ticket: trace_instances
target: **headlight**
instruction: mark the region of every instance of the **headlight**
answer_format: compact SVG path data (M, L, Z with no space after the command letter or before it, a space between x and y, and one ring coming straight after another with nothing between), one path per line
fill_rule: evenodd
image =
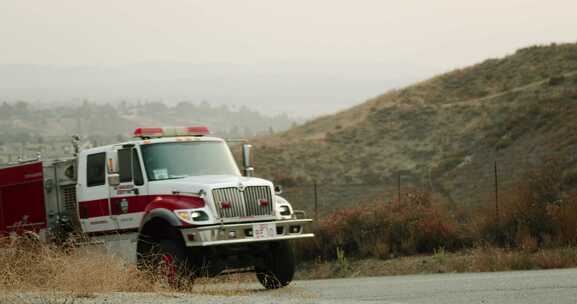
M283 205L279 207L280 213L280 215L285 216L289 216L291 215L291 211L289 207L290 206Z
M206 212L199 210L175 210L174 212L180 220L191 224L195 222L206 221L209 219L208 215Z
M180 211L175 211L175 212L179 219L185 222L191 222L192 217L191 216L190 212L188 211L182 210L178 210Z

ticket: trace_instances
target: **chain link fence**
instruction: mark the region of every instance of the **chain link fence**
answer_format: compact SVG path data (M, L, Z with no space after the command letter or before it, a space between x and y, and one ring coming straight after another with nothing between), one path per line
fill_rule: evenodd
M560 192L577 191L577 149L569 152L545 152L535 151L531 153L501 155L497 151L478 160L465 157L457 160L453 158L440 161L424 166L426 169L416 173L410 170L399 170L382 183L368 184L350 184L345 183L331 184L314 181L284 188L283 196L297 209L304 210L309 218L321 219L342 208L349 208L363 204L386 203L396 200L402 201L404 196L415 191L430 193L436 201L473 208L480 207L488 207L495 208L495 212L499 213L499 203L515 192L517 188L527 180L529 174L546 170L555 170L555 174L560 182ZM439 171L439 162L446 168L450 170Z

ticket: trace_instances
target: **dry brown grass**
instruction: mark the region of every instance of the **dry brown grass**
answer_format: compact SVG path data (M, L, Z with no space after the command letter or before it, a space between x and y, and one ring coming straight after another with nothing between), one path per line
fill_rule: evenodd
M243 284L250 278L245 275L234 275L216 278L199 278L194 282L184 278L175 286L167 283L164 278L146 273L137 269L135 265L127 263L120 258L108 254L103 250L93 247L66 249L59 247L21 239L17 240L2 239L0 249L0 294L27 293L31 292L64 294L76 298L90 298L100 293L121 292L151 292L161 294L172 294L177 292L194 293L214 295L238 295L251 291Z
M80 299L91 299L105 293L118 292L145 292L170 297L178 297L185 293L192 293L206 295L229 296L245 295L254 292L255 288L244 283L255 280L252 274L239 274L214 279L206 278L197 279L194 284L188 281L181 284L179 288L173 288L160 278L147 275L121 259L108 255L100 250L71 250L65 251L58 247L30 242L5 241L0 252L0 303L18 304L39 303L64 303L71 304ZM320 261L303 264L297 273L297 279L322 279L326 278L415 274L428 273L479 272L577 267L577 248L573 247L541 250L510 250L491 247L476 247L476 248L453 253L438 248L433 255L404 257L385 260L381 259L371 259L355 260L343 254L337 261L326 262Z
M157 290L163 287L159 283L146 278L144 274L131 265L126 265L121 259L107 255L99 250L64 250L54 246L19 240L15 241L5 240L0 256L0 291L57 291L85 295L101 292L128 292Z
M432 255L403 257L388 260L372 259L353 260L348 263L348 270L344 272L337 261L307 263L302 265L301 270L297 274L298 279L324 279L338 277L349 277L382 276L439 273L485 272L542 269L553 269L577 267L577 248L572 247L566 248L539 250L535 252L531 252L520 250L511 250L489 247L478 247L473 249L452 253L441 250Z
M577 248L540 249L536 251L514 250L509 250L497 248L477 248L472 251L472 257L471 271L485 272L490 271L501 271L520 270L543 269L570 268L577 266Z

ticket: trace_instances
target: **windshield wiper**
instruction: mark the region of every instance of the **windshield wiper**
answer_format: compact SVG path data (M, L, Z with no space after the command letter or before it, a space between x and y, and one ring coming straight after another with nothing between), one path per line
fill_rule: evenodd
M191 177L188 175L174 175L170 176L167 178L165 179L180 179L188 177Z

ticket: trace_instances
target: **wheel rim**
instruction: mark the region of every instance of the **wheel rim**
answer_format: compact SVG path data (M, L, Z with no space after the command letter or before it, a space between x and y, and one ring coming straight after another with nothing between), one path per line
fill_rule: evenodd
M161 262L159 266L159 271L161 275L161 277L165 279L168 283L172 285L176 283L177 273L177 269L174 261L174 257L171 255L167 254L163 254L161 257Z

